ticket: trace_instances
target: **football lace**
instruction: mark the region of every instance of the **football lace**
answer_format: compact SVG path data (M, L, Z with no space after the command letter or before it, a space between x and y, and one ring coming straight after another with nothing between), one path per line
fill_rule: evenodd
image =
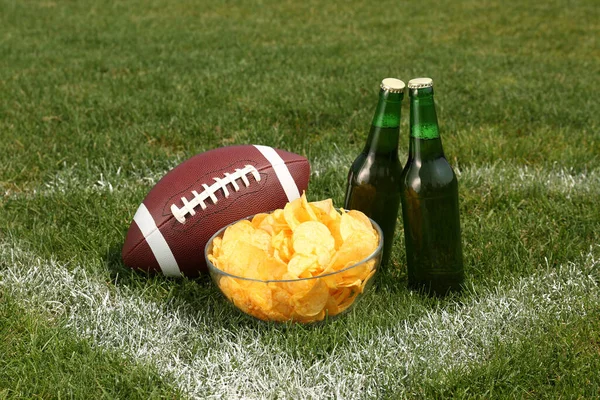
M258 183L262 179L257 169L251 165L246 165L241 169L235 169L235 173L224 173L224 178L215 177L213 185L201 184L204 190L199 193L193 189L192 193L193 197L189 202L186 197L180 197L183 204L181 208L174 204L171 205L171 211L175 218L181 223L185 223L187 214L193 217L196 213L195 209L199 204L203 211L207 208L205 201L210 198L213 204L217 204L218 200L215 193L222 189L225 198L229 197L230 193L227 187L230 183L236 193L241 188L236 181L240 178L246 187L250 186L250 181L247 177L251 174Z

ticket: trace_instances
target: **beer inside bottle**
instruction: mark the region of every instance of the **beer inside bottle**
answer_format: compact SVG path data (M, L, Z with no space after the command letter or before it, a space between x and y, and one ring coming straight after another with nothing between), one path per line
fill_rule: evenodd
M401 177L401 195L409 287L416 289L422 289L431 294L443 295L450 291L459 290L464 279L458 196L458 183L455 173L445 157L439 132L433 94L433 81L428 78L412 79L408 84L410 100L410 125L409 156Z
M405 84L400 80L392 78L386 78L381 83L378 103L367 141L362 151L353 163L349 171L344 208L360 210L379 224L384 234L384 244L382 258L382 266L386 265L389 259L400 202L400 176L402 169L398 156L398 149L401 106Z

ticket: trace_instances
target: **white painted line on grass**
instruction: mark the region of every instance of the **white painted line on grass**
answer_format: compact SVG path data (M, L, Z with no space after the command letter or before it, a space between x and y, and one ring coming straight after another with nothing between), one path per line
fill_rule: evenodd
M500 190L508 190L515 191L536 188L569 196L574 193L581 194L600 194L600 169L577 172L574 168L556 167L548 169L523 165L515 165L503 162L478 166L470 166L456 172L462 185L472 188L487 187L493 186Z
M581 171L570 168L556 166L548 169L499 162L494 164L487 164L456 169L461 190L469 189L484 190L492 186L504 191L517 191L540 187L547 191L564 194L568 197L572 194L600 194L600 169ZM39 195L44 196L81 191L92 192L121 192L142 187L150 188L172 168L178 164L181 160L171 160L166 169L143 165L139 166L129 165L125 174L121 167L88 167L81 169L76 165L66 166L36 189L17 193L7 190L0 195L10 198L29 199ZM353 160L342 154L335 153L324 159L319 158L312 161L312 175L317 178L326 173L332 172L343 181Z
M303 359L285 352L271 337L284 333L241 327L233 332L211 318L206 308L193 308L180 300L163 303L148 300L141 292L122 284L107 283L108 272L100 262L93 265L101 276L91 276L81 265L72 268L54 260L45 260L7 244L0 245L0 289L20 299L24 306L38 312L45 311L65 319L75 333L100 347L117 351L133 359L153 364L165 377L191 396L199 398L321 398L325 395L347 399L377 397L382 385L397 388L398 393L410 393L411 385L457 368L464 372L493 355L494 343L515 343L535 339L549 321L559 319L564 322L587 315L589 304L598 305L600 298L597 281L600 262L594 255L598 248L591 249L584 263L566 265L556 269L543 268L535 276L513 280L511 285L482 291L465 304L456 304L426 312L414 321L401 321L394 326L355 335L346 331L339 335L346 340L337 344L328 357L308 366Z
M595 169L580 171L570 167L553 166L549 168L535 167L524 165L517 165L508 162L500 161L493 164L486 164L470 166L463 168L455 168L461 188L476 188L494 186L499 186L500 190L518 191L536 187L542 187L549 191L569 195L573 193L588 194L586 193L600 194L600 169ZM353 159L342 153L335 152L326 158L319 158L312 161L312 174L317 177L332 171L341 179L345 179ZM406 156L400 159L405 160Z
M91 192L106 192L110 193L144 187L152 187L170 170L183 161L179 158L165 162L156 162L149 165L143 164L136 165L130 164L124 168L120 166L94 165L85 165L63 163L60 168L53 176L49 177L38 187L18 192L8 189L3 192L0 185L0 196L8 198L29 199L39 196L46 196L84 191Z

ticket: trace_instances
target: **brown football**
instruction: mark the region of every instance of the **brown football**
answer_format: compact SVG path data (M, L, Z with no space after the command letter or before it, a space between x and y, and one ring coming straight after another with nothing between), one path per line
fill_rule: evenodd
M204 248L209 238L222 227L247 216L284 207L287 202L298 198L307 187L310 174L310 166L307 159L299 155L266 146L256 145L240 145L220 148L198 154L179 165L166 174L150 191L139 207L128 230L122 253L124 263L131 268L162 273L168 276L186 276L193 277L207 270L204 257Z

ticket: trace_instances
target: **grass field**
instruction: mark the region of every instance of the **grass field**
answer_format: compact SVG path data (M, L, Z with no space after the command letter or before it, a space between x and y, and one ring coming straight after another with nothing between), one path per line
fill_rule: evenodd
M263 398L270 399L335 398L591 398L600 396L600 169L600 9L595 0L408 2L227 1L197 2L183 0L79 1L0 1L0 398ZM366 139L381 78L392 76L407 80L419 76L433 77L444 148L459 177L464 251L468 284L463 294L443 299L430 299L406 290L403 232L398 228L392 260L395 270L348 315L320 326L268 325L243 318L224 301L208 278L176 280L130 272L120 261L121 246L135 210L153 184L171 168L196 153L224 145L254 143L287 149L308 157L312 165L309 201L331 197L341 207L348 168ZM405 161L408 142L408 101L404 103L400 159Z

